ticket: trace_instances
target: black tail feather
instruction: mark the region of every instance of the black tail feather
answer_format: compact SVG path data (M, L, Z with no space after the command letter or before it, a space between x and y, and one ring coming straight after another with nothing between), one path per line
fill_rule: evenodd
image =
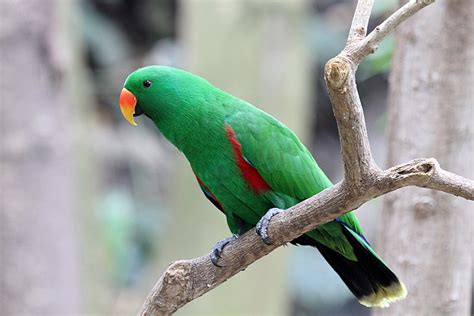
M349 229L349 228L344 226L343 231L345 236L348 240L353 248L357 261L350 260L336 251L316 241L305 234L292 242L304 245L311 245L317 248L330 265L338 274L349 289L359 300L363 304L369 306L378 306L385 307L391 302L406 296L406 291L404 286L393 272L369 249L370 245L368 243L364 245L365 241L363 238L357 239Z

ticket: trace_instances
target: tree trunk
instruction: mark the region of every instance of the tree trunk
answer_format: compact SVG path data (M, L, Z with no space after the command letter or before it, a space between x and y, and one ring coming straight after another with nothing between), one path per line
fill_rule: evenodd
M0 315L74 315L78 313L79 286L73 209L74 195L72 167L73 155L71 140L71 108L66 99L63 69L67 50L60 41L63 29L58 18L58 7L64 7L55 1L8 0L2 2L0 30L1 60L0 91L2 136L0 150L1 186L0 237L1 241L0 254Z
M403 25L398 34L389 97L389 166L420 156L436 157L443 168L473 179L473 109L472 104L473 100L474 24L474 2L470 0L440 0ZM382 223L381 255L407 285L408 295L406 300L392 305L389 309L375 310L375 315L469 315L471 303L472 265L472 203L460 198L440 192L408 187L385 196Z

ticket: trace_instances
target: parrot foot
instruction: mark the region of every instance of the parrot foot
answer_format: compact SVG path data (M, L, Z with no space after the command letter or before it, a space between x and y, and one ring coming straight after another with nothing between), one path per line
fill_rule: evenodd
M229 237L226 238L217 242L212 249L210 255L210 259L214 266L219 267L223 267L217 263L221 257L221 254L225 246L232 241L238 238L238 237L239 236L234 234L233 236Z
M268 226L272 217L281 212L285 210L283 210L278 208L271 208L260 220L257 224L256 227L256 232L261 238L264 243L268 245L271 245L272 243L269 238L268 233Z

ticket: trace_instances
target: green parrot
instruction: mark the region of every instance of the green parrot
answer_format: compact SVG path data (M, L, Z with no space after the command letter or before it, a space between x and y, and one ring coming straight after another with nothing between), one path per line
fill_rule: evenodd
M266 228L272 216L333 185L308 150L291 130L275 118L249 103L219 89L204 79L188 72L176 68L161 66L150 66L137 70L128 76L120 96L120 108L123 115L132 125L137 125L134 118L143 114L152 120L161 133L185 155L205 196L225 215L230 230L234 235L217 243L211 252L210 259L217 267L220 254L228 242L254 227L264 242L270 243ZM377 255L363 235L363 231L355 214L349 212L328 223L319 226L292 241L295 245L305 245L317 248L362 305L385 307L391 302L404 298L406 294L405 286Z

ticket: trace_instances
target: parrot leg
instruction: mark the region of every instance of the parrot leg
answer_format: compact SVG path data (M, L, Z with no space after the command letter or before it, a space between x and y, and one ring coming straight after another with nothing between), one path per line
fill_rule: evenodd
M221 257L221 254L225 246L232 241L238 238L238 235L234 234L233 236L229 237L226 238L217 242L212 249L210 255L210 259L213 264L217 267L223 267L217 263Z
M261 237L263 242L268 245L271 245L272 243L269 238L268 233L268 226L272 217L281 212L285 210L283 210L278 208L271 208L260 220L257 224L256 227L256 233Z

